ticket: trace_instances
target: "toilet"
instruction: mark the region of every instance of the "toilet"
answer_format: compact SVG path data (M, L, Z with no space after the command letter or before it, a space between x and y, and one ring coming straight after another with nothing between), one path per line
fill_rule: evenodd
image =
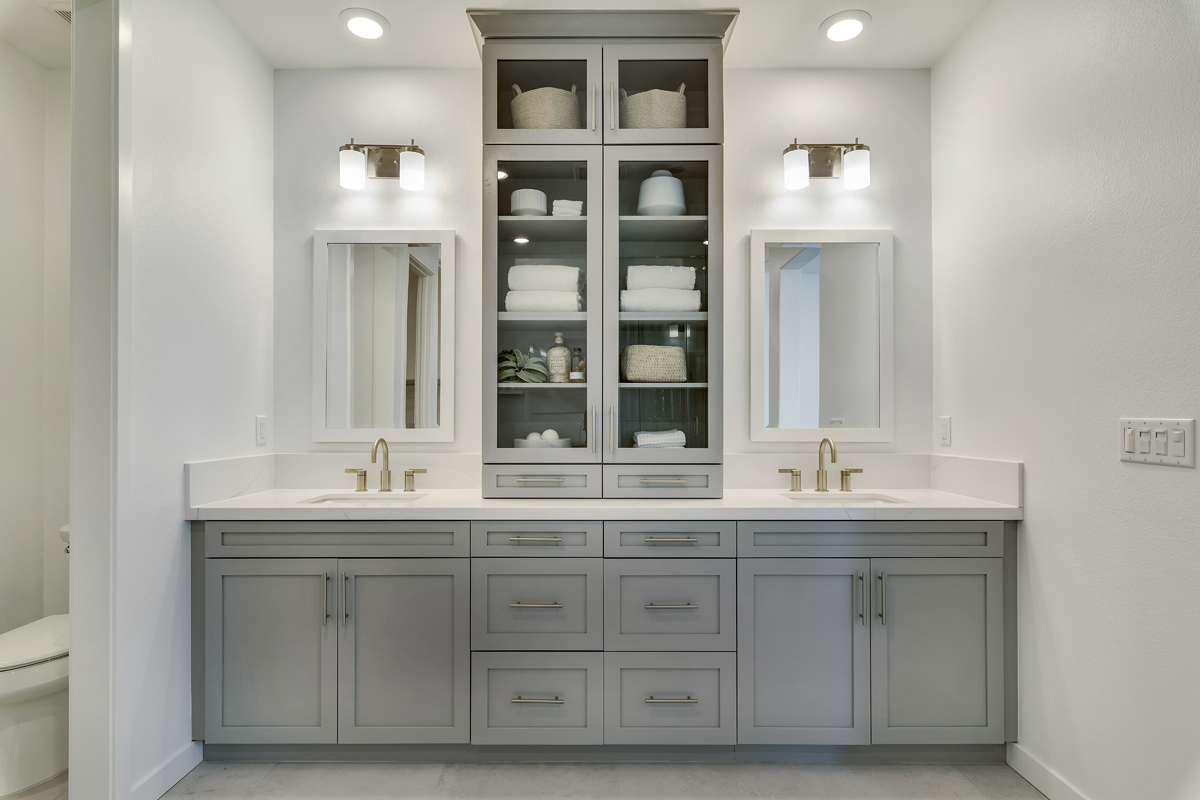
M70 615L64 614L46 617L0 635L0 798L16 793L61 774L68 768L68 677L69 671Z

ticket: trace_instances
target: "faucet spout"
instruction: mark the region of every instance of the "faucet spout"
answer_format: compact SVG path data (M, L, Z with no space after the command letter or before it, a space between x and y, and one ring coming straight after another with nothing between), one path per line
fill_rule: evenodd
M380 478L380 492L391 492L391 478L389 464L389 455L387 441L381 437L376 439L371 448L371 463L376 463L377 452L381 444L383 453Z
M824 455L827 444L830 450L832 463L837 463L837 453L836 446L830 438L827 437L822 439L818 451L819 466L817 476L817 491L824 492L828 492L828 474L825 468Z

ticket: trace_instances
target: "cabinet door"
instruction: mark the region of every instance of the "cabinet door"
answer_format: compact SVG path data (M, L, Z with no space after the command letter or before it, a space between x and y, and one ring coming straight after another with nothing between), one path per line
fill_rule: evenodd
M722 70L720 42L693 44L654 44L608 45L604 47L604 140L606 144L721 143L723 135Z
M602 347L602 147L538 146L485 147L484 168L484 333L483 382L484 462L488 464L592 464L600 462L599 411L603 370ZM544 368L557 333L563 333L565 347L578 351L585 364L582 382L499 382L498 353L511 350L534 355ZM572 488L569 481L550 476L532 476L514 492L498 491L490 496L539 496L539 490ZM522 190L534 190L544 195L546 216L513 214L513 195ZM584 203L581 216L553 216L553 201L566 200ZM527 436L551 429L558 433L556 442L529 441ZM598 496L599 486L580 488L571 496ZM550 299L565 300L566 306L544 306ZM546 267L552 274L538 275L537 267ZM578 269L576 284L567 269Z
M872 743L917 744L1000 743L1004 741L1003 710L1003 631L1002 558L896 558L871 560L876 599L873 609L872 636Z
M738 600L739 744L870 744L870 724L870 628L866 620L870 607L869 589L870 567L867 559L740 559L738 565Z
M343 743L368 743L469 742L470 733L469 712L469 559L345 559L338 562L339 608L338 629L338 742Z
M722 459L721 363L722 273L722 164L720 146L675 146L605 147L604 318L604 461L616 464L659 464L720 463ZM684 214L668 215L639 215L638 210L642 183L661 170L681 181ZM628 272L631 267L677 267L670 275L648 270L637 270L631 291ZM626 350L642 344L671 350ZM674 184L667 202L676 202L679 184ZM652 442L654 433L668 435ZM671 180L664 174L655 181ZM709 496L720 496L719 488Z
M338 563L333 559L210 559L206 561L205 740L210 743L336 743L337 628L332 585Z
M484 144L602 144L600 113L601 47L597 45L485 44L483 48L483 82Z

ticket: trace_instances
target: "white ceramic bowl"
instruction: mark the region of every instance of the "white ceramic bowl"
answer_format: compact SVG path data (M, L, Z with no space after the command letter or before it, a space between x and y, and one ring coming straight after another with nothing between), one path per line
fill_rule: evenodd
M510 203L512 216L543 216L547 214L547 197L544 192L534 189L520 189L512 192Z
M530 440L523 438L514 439L514 448L571 448L572 438L561 438L554 440Z
M685 207L682 180L674 177L668 170L657 170L652 173L651 177L643 181L640 187L637 211L639 215L656 216L676 216L685 214Z

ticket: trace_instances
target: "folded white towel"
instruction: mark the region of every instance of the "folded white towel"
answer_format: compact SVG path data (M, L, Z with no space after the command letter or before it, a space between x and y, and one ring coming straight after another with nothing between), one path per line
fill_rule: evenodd
M545 291L578 292L580 287L581 271L578 267L562 265L552 265L533 264L529 265L515 265L508 270L508 289L515 291Z
M511 291L506 295L505 304L506 310L512 312L543 312L580 311L582 304L582 298L577 292L557 291Z
M654 288L661 288L691 290L695 288L695 268L691 267L647 265L631 265L627 269L626 289L631 290Z
M701 293L697 290L668 289L664 288L649 288L645 289L627 290L620 291L620 308L624 311L642 311L647 312L670 311L699 311L701 304Z
M556 207L552 211L551 216L568 217L578 217L583 216L581 211Z
M667 431L640 431L633 434L636 448L653 448L657 449L668 448L686 448L686 436L684 432L676 429Z
M558 200L554 200L552 204L554 208L560 208L569 209L581 212L584 205L583 201L579 201L560 199Z

